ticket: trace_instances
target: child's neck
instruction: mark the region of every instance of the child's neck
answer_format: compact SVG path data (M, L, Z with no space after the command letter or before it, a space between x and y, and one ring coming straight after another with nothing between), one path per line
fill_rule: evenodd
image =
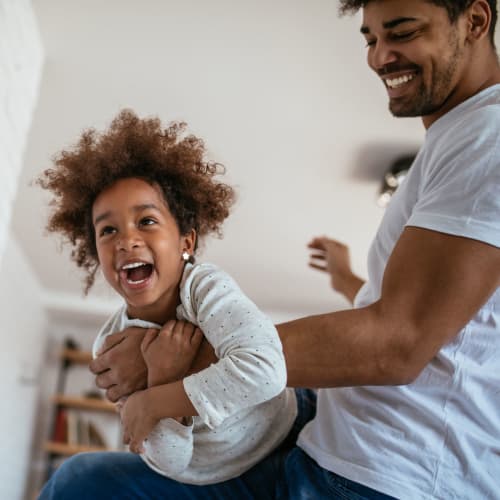
M180 298L177 301L172 303L165 307L165 306L160 307L156 304L149 306L139 307L135 307L128 305L127 310L127 315L129 319L138 319L158 324L159 325L164 325L167 321L177 319L176 311L177 307L180 302Z

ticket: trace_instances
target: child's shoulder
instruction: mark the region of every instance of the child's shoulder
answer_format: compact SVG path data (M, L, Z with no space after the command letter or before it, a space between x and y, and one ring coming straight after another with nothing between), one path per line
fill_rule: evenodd
M190 264L191 263L186 264L183 277L184 282L190 281L209 280L232 279L229 274L213 263L205 262L200 263Z
M188 290L192 293L206 288L206 290L220 287L239 288L236 282L228 273L218 266L212 263L206 262L192 264L188 263L186 265L181 283L181 290Z
M95 357L98 350L104 341L105 337L117 331L122 330L126 317L126 306L125 304L121 306L108 318L99 331L94 341L92 349L93 357Z

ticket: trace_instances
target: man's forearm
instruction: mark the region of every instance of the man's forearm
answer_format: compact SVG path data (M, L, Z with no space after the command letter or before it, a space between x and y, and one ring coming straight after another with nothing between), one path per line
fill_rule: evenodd
M343 311L308 317L277 325L278 332L282 342L286 361L289 387L331 387L399 383L392 372L385 369L387 355L387 344L376 331L380 322L373 307L360 309Z

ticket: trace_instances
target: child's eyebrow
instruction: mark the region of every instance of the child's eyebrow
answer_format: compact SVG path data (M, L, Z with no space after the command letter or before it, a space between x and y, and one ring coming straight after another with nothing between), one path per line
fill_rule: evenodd
M94 221L94 225L95 227L98 223L107 218L111 215L111 211L106 211L108 212L104 212L104 213L97 216Z
M133 206L131 209L134 212L140 212L147 209L153 209L159 211L160 209L153 203L145 203L147 204L142 204ZM103 220L104 220L110 217L112 213L112 211L107 211L97 216L94 221L94 226L96 225Z

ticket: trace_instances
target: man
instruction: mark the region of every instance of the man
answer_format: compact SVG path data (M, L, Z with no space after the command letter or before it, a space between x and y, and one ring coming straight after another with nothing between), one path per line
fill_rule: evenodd
M261 498L272 497L277 486L279 498L500 498L500 369L500 67L493 41L496 18L496 0L342 0L343 13L363 9L362 33L367 42L368 65L379 75L388 92L390 111L396 116L421 116L428 135L406 179L391 201L368 257L369 281L361 287L360 280L349 293L355 300L355 309L295 320L278 326L287 362L290 387L319 387L317 415L301 432L297 446L281 458L273 473L265 475L275 455L255 468L262 475ZM91 364L99 385L114 400L141 387L143 377L137 367L126 368L117 361L134 341L128 332L117 334L104 354ZM240 484L230 482L199 491L186 487L177 498L244 498ZM169 497L171 486L166 486L161 496L149 489L150 498ZM326 240L312 243L332 257ZM241 476L249 483L255 476Z

